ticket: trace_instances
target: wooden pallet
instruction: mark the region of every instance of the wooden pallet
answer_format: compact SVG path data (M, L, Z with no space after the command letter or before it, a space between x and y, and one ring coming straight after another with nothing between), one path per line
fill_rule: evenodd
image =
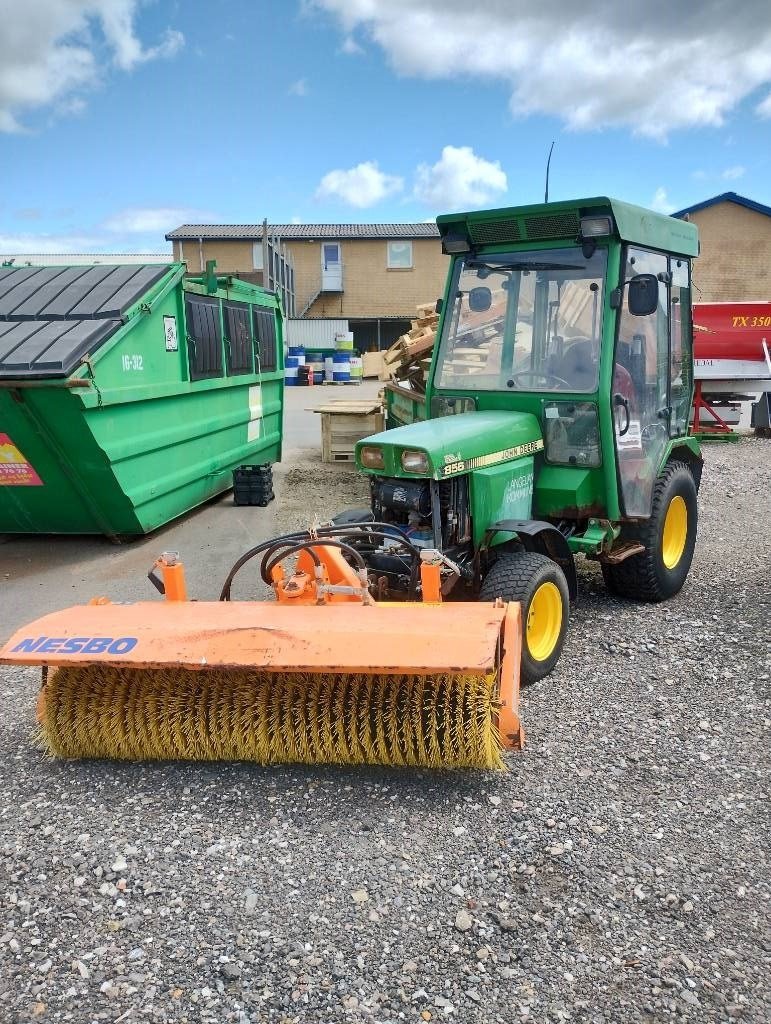
M390 368L397 368L413 362L425 354L432 351L435 343L435 331L423 330L414 337L407 335L403 336L387 350L384 356L384 363Z
M435 310L435 303L427 303L417 306L417 317L412 321L410 330L400 338L383 353L383 368L379 376L381 380L392 380L408 382L416 389L424 390L427 363L430 359L436 340L436 334L439 318Z
M384 430L384 414L379 400L334 400L314 410L321 415L322 463L353 462L356 443L363 438Z

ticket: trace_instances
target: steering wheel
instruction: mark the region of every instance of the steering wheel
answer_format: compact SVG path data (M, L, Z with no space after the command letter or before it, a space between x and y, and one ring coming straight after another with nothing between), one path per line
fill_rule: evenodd
M571 385L567 381L553 373L533 371L519 371L511 374L511 378L507 383L508 387L512 385L513 381L520 377L539 378L546 381L549 387L548 381L555 381L560 385L564 385L568 390L572 390Z

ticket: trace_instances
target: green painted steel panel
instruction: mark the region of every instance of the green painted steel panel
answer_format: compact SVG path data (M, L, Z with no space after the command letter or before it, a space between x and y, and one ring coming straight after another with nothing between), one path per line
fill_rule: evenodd
M240 465L273 462L280 460L283 410L283 319L276 297L244 282L220 278L214 295L219 299L233 299L273 313L276 327L277 369L261 374L253 372L194 381L189 376L184 293L200 290L200 281L182 281L183 266L177 265L124 313L124 323L67 381L35 381L33 386L14 388L12 380L0 389L0 446L5 434L10 440L0 455L30 467L26 485L7 484L10 471L0 468L0 532L91 533L126 535L147 533L232 486L232 471Z
M403 450L425 451L430 461L430 475L437 480L482 467L479 460L488 460L489 465L512 460L541 449L543 444L539 423L535 417L526 413L502 412L473 412L421 422L382 432L356 443L356 463L361 469L360 452L363 445L378 445L383 448L385 467L379 475L411 477L402 470L400 461ZM528 447L529 451L517 451L523 447Z
M564 467L545 464L540 467L537 473L534 497L534 509L536 517L541 516L552 518L577 518L606 515L606 495L602 471L598 469Z
M395 428L421 421L426 419L426 404L424 396L413 395L407 394L406 389L388 386L384 389L386 412L386 422L389 429Z
M699 251L698 232L694 224L608 197L594 197L565 201L438 216L437 223L441 234L459 230L467 233L474 244L479 246L515 243L521 248L527 248L527 244L546 239L559 240L576 238L579 217L611 213L615 222L615 237L624 241L687 256L697 256Z
M471 503L474 547L478 547L491 523L506 519L531 519L534 481L534 457L528 456L497 466L474 471L471 475ZM503 534L498 539L499 543L511 539Z

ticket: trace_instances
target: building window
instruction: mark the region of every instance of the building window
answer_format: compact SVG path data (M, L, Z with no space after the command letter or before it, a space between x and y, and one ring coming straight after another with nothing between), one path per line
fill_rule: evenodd
M223 358L219 299L188 294L186 301L186 320L190 374L191 380L198 380L223 376Z
M253 243L253 269L256 271L262 271L264 268L264 260L263 245L262 241Z
M413 265L412 254L412 241L392 241L387 243L387 269L412 269Z

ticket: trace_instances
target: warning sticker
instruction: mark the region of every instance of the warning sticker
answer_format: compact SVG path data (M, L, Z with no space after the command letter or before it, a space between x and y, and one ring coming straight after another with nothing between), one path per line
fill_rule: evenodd
M0 433L0 486L42 486L43 482L33 468L27 461L21 452L13 443L8 435Z

